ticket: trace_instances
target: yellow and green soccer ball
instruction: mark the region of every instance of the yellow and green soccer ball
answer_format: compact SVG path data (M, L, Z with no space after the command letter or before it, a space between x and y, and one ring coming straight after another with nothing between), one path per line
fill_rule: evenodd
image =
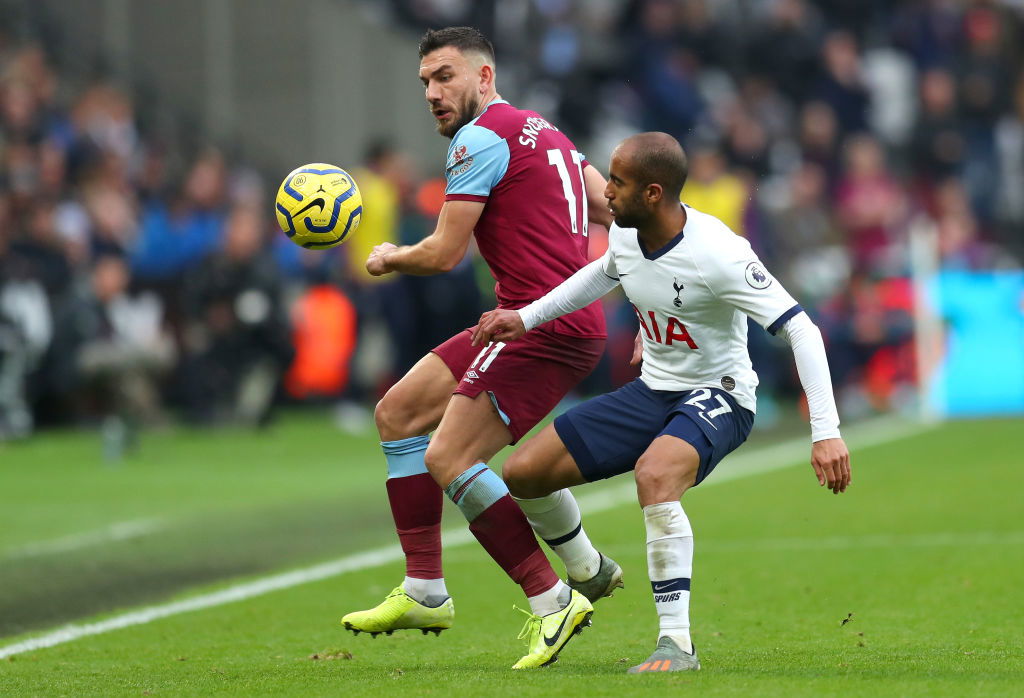
M345 170L329 164L313 163L297 168L286 177L277 194L275 207L279 224L282 230L293 242L307 249L323 249L339 245L358 227L362 213L362 199L355 181Z

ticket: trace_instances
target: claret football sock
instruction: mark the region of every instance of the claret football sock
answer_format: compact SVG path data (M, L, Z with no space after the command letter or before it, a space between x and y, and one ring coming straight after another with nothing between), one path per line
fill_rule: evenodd
M531 526L538 536L545 541L564 563L569 577L574 580L583 581L593 578L600 569L601 556L591 542L582 526L580 510L574 497L568 489L562 489L544 497L533 499L516 499Z
M406 577L423 583L422 587L414 583L412 592L406 585L406 592L418 601L427 602L427 596L435 595L437 586L429 583L438 583L445 596L442 566L440 528L443 504L442 490L427 471L423 460L429 441L427 435L382 443L388 469L387 492L396 528L406 560Z
M459 508L469 523L470 530L489 554L515 582L521 586L528 598L542 594L554 587L559 580L540 547L522 511L509 494L506 485L499 476L481 462L468 469L452 481L444 491Z
M679 501L648 505L643 508L647 538L647 553L649 573L660 627L659 637L671 637L683 652L692 652L690 636L689 604L693 551L693 536L692 529Z

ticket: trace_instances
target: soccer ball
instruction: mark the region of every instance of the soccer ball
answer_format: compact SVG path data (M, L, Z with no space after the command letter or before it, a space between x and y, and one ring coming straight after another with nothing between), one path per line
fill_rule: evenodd
M295 169L284 180L276 196L276 210L278 222L281 228L293 242L307 249L321 249L336 246L358 227L362 212L362 199L354 179L343 169L329 164L313 163Z

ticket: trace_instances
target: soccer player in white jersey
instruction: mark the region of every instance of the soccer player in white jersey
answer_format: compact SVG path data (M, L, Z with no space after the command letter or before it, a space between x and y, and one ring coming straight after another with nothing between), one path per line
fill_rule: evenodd
M687 171L685 154L677 141L665 133L643 133L623 141L613 153L605 195L614 218L607 253L528 306L518 310L495 310L483 315L474 334L474 342L513 341L538 325L591 303L621 284L639 319L643 361L641 377L618 390L590 400L566 412L518 450L504 465L503 476L536 532L563 559L571 578L576 567L593 566L600 556L583 531L578 505L567 488L634 470L646 528L649 575L660 625L656 649L646 661L629 669L630 673L695 670L701 667L690 637L689 604L694 534L679 499L708 475L721 459L745 441L754 422L756 377L747 352L747 316L790 343L809 406L812 436L811 462L819 483L838 495L850 485L850 457L841 435L821 333L781 284L766 270L747 242L717 219L678 202Z

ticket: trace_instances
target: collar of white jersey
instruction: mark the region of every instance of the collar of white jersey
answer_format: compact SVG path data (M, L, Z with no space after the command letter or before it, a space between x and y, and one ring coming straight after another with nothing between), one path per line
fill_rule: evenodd
M637 244L641 252L646 259L653 261L668 253L683 240L686 228L690 224L691 216L689 212L694 210L684 203L680 203L681 207L685 209L689 209L686 214L686 220L682 230L663 246L652 252L648 252L639 236L639 232L636 231Z

